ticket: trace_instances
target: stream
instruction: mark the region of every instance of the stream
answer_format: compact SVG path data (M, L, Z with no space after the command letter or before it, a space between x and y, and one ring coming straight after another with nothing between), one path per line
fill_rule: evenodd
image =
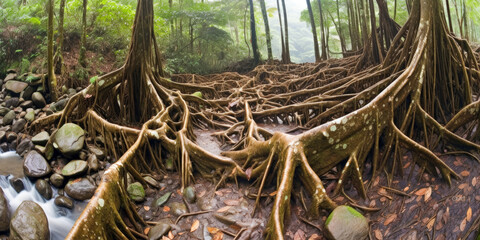
M5 152L0 154L0 186L2 189L8 202L11 217L19 205L24 201L28 200L33 201L40 205L44 211L47 217L50 231L50 240L64 240L74 223L85 207L88 201L74 201L74 208L71 210L66 208L55 206L54 201L55 197L58 196L58 192L56 188L52 186L53 194L52 199L48 200L44 198L36 191L34 183L27 178L23 176L23 159L14 152ZM24 185L25 189L19 193L16 192L9 182L9 180L16 177L20 177Z

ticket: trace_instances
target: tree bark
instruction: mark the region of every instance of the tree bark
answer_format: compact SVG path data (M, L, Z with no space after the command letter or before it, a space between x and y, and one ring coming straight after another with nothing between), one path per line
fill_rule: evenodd
M289 41L288 26L287 13L286 9L285 0L282 0L283 11L284 15L284 19L285 37L285 62L283 63L291 63L290 53L289 48Z
M48 77L48 91L50 92L50 96L52 101L56 101L56 85L57 87L56 77L54 72L53 53L53 42L54 34L53 36L54 27L53 22L54 14L53 16L54 6L54 0L48 0L47 2L48 16L48 31L47 35L48 40L47 53Z
M253 0L249 0L250 12L250 23L251 37L252 47L254 59L254 64L257 65L259 64L260 60L260 54L257 41L256 29L255 22L254 9Z
M309 12L310 23L312 31L314 47L315 56L315 60L316 62L320 62L321 60L319 52L318 40L317 35L314 17L311 5L310 0L306 0L308 12Z
M279 0L277 0L277 5L279 20L280 30L281 48L281 53L282 63L286 63L287 62L286 57L286 53L284 37L283 30L282 16L281 11Z
M81 66L85 68L86 66L86 55L85 57L86 51L86 27L87 5L87 1L89 0L83 0L83 6L82 25L82 31L81 42L79 58L79 62Z
M320 19L321 39L321 45L322 49L321 58L322 60L326 60L328 57L328 52L326 40L325 36L325 32L324 19L323 13L321 0L317 0L318 5L319 9Z
M268 16L265 4L265 0L260 0L260 3L262 14L265 27L266 41L267 45L268 61L269 61L273 60L273 56L272 52L271 41L270 29L269 25Z
M58 44L54 58L55 70L56 73L63 75L64 71L63 60L63 53L64 33L64 17L65 1L67 0L61 0L60 3L59 13L58 38Z

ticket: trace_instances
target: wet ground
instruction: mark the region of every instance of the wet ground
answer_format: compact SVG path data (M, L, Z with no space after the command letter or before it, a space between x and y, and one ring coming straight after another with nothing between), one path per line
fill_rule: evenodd
M361 199L352 187L345 187L346 195L332 196L332 191L335 187L338 176L336 168L321 177L329 194L337 204L360 205L356 208L370 220L370 239L476 239L480 217L480 164L465 154L440 156L462 179L452 181L451 187L443 178L425 173L420 174L420 168L415 164L408 153L402 158L403 176L396 174L390 186L384 173L372 180L369 163L365 165L364 178L367 187L368 199ZM256 184L244 181L227 183L215 191L215 184L198 176L193 186L196 190L197 198L196 202L191 204L184 201L180 192L180 181L176 173L171 172L160 180L160 189L147 189L147 201L137 205L137 210L149 223L153 224L162 219L168 218L173 222L178 220L177 227L172 229L168 235L173 239L220 239L217 232L222 232L222 239L249 239L261 239L267 223L275 194L274 186L267 187L263 192L260 206L252 218L252 212L255 204ZM323 226L329 213L322 211L320 219L307 219L308 214L303 206L301 198L308 202L308 194L296 184L291 207L286 219L285 233L286 239L324 239ZM219 146L219 142L211 135L212 131L196 131L199 145L216 154L226 149ZM179 218L173 212L171 206L174 202L187 204L188 212L196 214ZM153 201L168 192L173 193L166 204L157 208L153 207ZM271 126L269 130L286 131L292 129L284 126Z

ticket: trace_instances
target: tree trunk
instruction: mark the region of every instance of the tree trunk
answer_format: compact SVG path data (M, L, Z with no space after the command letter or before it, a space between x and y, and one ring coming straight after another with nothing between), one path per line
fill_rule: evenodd
M86 55L85 57L86 51L86 28L87 22L86 24L87 12L87 1L89 0L83 0L83 6L82 25L82 31L81 42L79 58L79 62L81 66L85 68L87 66L86 61Z
M321 60L319 52L318 42L316 28L315 24L314 17L311 5L310 0L306 0L308 12L309 12L310 23L312 30L313 39L315 55L315 60L316 62L320 62ZM322 55L323 57L323 52Z
M284 20L285 38L285 62L283 63L291 63L290 53L289 48L289 41L288 26L287 13L286 9L285 0L281 0L282 2L283 11L284 15Z
M48 29L47 27L48 34L47 32L48 38L47 54L48 76L48 90L50 94L50 97L52 101L56 101L56 85L57 87L56 77L54 72L53 53L53 43L54 33L53 35L54 29L53 21L54 15L53 13L54 9L54 0L48 0L47 2L48 16Z
M270 29L269 24L267 10L266 12L265 0L260 0L260 3L262 14L265 27L266 41L267 45L268 61L272 61L273 59L272 48L271 44L271 40Z
M250 12L250 23L251 37L252 47L254 59L254 64L257 65L259 64L260 60L260 54L257 41L256 29L255 22L254 9L253 0L249 0Z
M340 11L339 0L336 0L337 12L337 21L338 23L336 25L337 30L340 40L341 45L342 53L345 53L347 49L346 48L345 40L342 29L341 25L340 16ZM335 21L332 16L332 22L336 22Z
M277 0L277 5L279 21L280 29L281 48L281 53L282 63L286 63L287 62L286 53L284 37L283 31L283 27L281 10L279 0Z
M64 71L63 58L63 53L64 33L64 15L65 1L67 0L61 0L60 3L59 13L58 38L58 44L55 55L54 60L55 68L55 72L61 75L63 75Z
M324 19L323 13L321 0L317 0L318 5L319 9L320 19L321 39L321 45L322 49L321 58L322 60L326 60L328 58L327 45L325 36L325 32Z

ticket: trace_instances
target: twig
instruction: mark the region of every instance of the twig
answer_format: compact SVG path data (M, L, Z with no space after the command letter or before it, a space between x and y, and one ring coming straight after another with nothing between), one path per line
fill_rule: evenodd
M397 189L384 186L380 186L381 188L385 188L384 189L396 194L402 196L411 197L411 195L402 191L398 190Z
M187 213L181 215L176 219L175 224L177 224L181 218L189 216L198 215L212 212L212 210L205 210L207 211L202 211Z

